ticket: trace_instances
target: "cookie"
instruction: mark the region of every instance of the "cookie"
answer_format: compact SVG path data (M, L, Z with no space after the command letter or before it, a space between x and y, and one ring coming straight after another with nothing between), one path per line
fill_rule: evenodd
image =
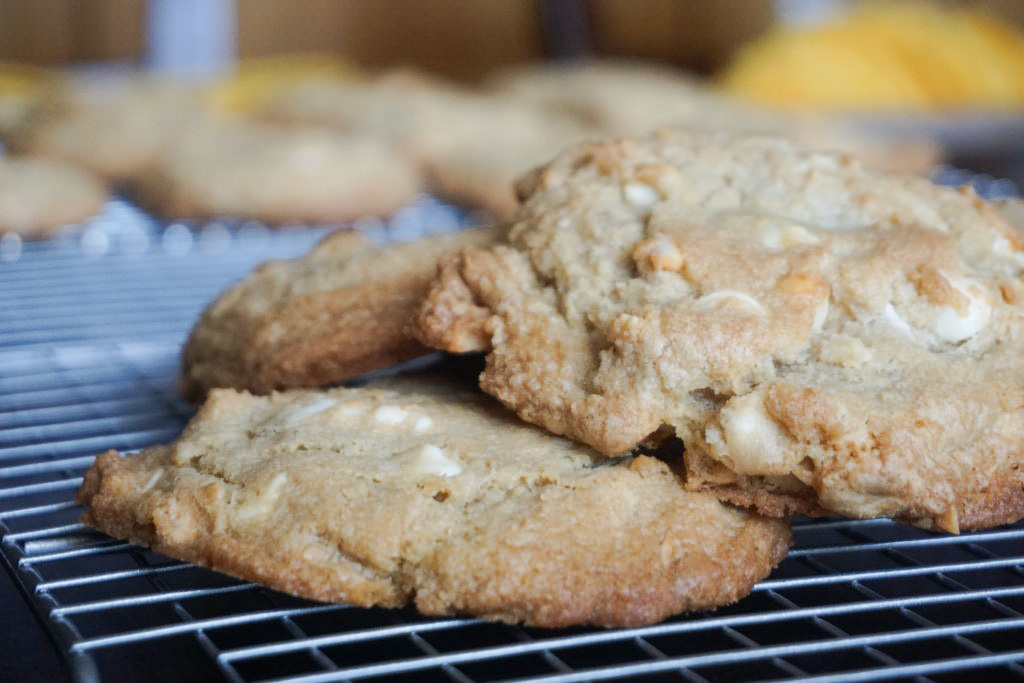
M838 513L854 517L896 517L921 526L956 531L1012 522L1024 515L1024 239L999 212L968 189L942 188L918 177L870 173L849 156L808 151L782 139L663 131L650 137L576 146L519 183L526 203L511 226L508 245L468 249L443 260L441 272L416 320L419 337L438 349L488 352L480 384L525 419L589 444L608 455L624 454L644 440L674 433L685 443L689 488L709 490L772 515Z
M451 127L450 113L465 101L473 99L473 93L445 80L408 69L397 69L382 73L371 79L346 82L304 81L282 89L262 106L255 117L272 123L329 128L387 141L422 162L428 153L435 138L447 135Z
M60 161L43 158L21 157L2 157L0 161L0 233L11 232L30 238L39 238L62 226L80 223L96 214L102 209L106 196L105 186L95 177L86 171Z
M418 170L410 159L380 141L323 130L294 130L242 121L210 120L187 131L175 145L167 147L135 189L142 204L171 219L203 218L223 216L254 219L274 224L291 222L312 223L333 223L349 221L362 216L387 214L411 201L422 187Z
M421 355L428 352L405 331L437 270L437 260L442 254L470 245L486 245L497 238L497 228L468 230L411 243L377 246L356 230L341 230L330 235L301 260L268 262L221 295L201 316L184 349L180 390L187 399L199 402L212 387L231 387L263 393L282 388L320 386Z
M412 72L395 70L368 82L337 83L319 82L298 83L265 106L261 116L272 121L304 126L323 126L386 141L407 153L424 168L429 190L452 201L483 209L499 219L511 215L519 206L512 187L516 177L547 160L565 146L596 135L592 129L566 115L511 98L482 94Z
M737 99L680 70L639 61L608 59L517 67L497 73L488 84L492 91L568 113L602 132L602 137L646 134L660 127L742 133L763 133L788 137L813 148L833 149L855 153L869 166L879 170L927 173L942 159L942 149L927 139L888 139L812 115L793 112L783 113Z
M737 106L731 99L715 94L698 80L677 69L639 61L609 59L537 64L513 67L496 73L485 86L493 92L567 113L610 135L634 135L647 133L658 127L684 127L688 125L741 125L736 120L739 116L750 125L756 109Z
M570 144L597 136L595 131L564 116L499 97L480 97L472 101L465 102L451 114L452 125L446 130L445 138L436 137L427 148L425 167L432 191L453 201L484 209L497 219L507 219L519 208L519 202L514 190L515 180L539 164L543 163Z
M88 507L82 520L105 532L183 559L306 598L388 608L411 604L427 615L471 614L490 620L554 627L573 625L632 626L654 622L681 611L708 608L738 600L783 557L791 541L787 524L722 504L709 494L684 492L678 473L656 458L641 456L610 464L590 449L522 423L483 396L421 379L356 389L294 390L262 397L217 389L177 442L125 457L112 450L100 456L87 474L77 500Z
M70 79L52 87L34 102L32 110L8 136L7 140L12 149L23 153L57 158L83 167L112 182L130 181L149 170L163 149L200 116L201 92L188 85L132 77L128 78L92 78Z

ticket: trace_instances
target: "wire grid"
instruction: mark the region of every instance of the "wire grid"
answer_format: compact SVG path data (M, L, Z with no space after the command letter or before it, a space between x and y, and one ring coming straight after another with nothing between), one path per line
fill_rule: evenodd
M304 229L273 233L253 227L216 225L151 232L147 248L120 249L117 232L107 232L106 249L98 253L85 234L24 248L0 268L0 546L9 569L65 655L75 679L226 680L484 680L518 678L597 680L615 677L699 681L778 678L951 680L968 676L989 680L1024 679L1024 523L963 536L933 535L884 520L797 520L795 548L779 568L748 597L714 613L680 616L654 626L621 630L532 629L461 619L427 619L410 610L364 609L304 601L167 558L98 533L79 523L74 494L95 454L106 449L133 450L173 439L193 413L174 391L180 344L198 312L218 290L263 259L300 254L323 233ZM414 217L439 216L428 211L409 214L396 223L361 225L385 240L416 232ZM203 231L213 231L223 248L209 249Z

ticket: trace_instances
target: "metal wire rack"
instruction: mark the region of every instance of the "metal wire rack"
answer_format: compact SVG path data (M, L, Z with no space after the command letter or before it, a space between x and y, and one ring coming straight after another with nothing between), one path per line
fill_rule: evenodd
M426 619L409 610L364 609L308 602L189 565L107 537L80 524L73 496L95 453L110 448L133 450L173 439L193 412L175 394L179 346L202 306L218 291L264 258L293 256L306 250L324 230L300 229L271 232L257 225L156 226L126 204L115 201L97 224L46 243L0 247L0 554L78 680L269 680L476 680L540 678L568 681L613 678L701 681L801 677L824 680L906 679L911 680L1024 680L1024 524L961 536L933 535L887 521L797 520L796 546L781 566L746 599L713 613L679 616L652 627L618 630L541 630L458 619ZM393 220L359 225L385 240L458 227L468 219L427 198Z

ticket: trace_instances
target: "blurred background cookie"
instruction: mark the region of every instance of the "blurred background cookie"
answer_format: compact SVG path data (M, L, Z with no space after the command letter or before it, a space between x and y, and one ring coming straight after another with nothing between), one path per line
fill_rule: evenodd
M200 113L201 89L188 83L132 75L128 76L65 77L39 93L33 101L31 109L9 133L8 144L14 152L51 157L79 165L113 182L122 182L134 179L151 168L165 145L172 145Z
M100 212L106 197L106 188L100 180L85 170L60 161L34 157L0 158L0 233L13 232L23 237L34 238L42 237L60 227L82 222Z
M942 148L922 137L909 133L896 140L884 140L810 112L784 112L739 99L726 92L720 92L695 76L666 66L628 60L579 60L551 65L535 65L510 69L496 75L489 84L495 91L571 114L607 136L644 134L657 128L698 129L739 133L761 133L785 136L810 146L848 151L862 158L868 165L884 170L926 173L941 160Z
M255 219L270 223L340 223L366 215L386 214L412 201L421 186L417 169L412 161L382 141L328 130L289 129L258 123L210 119L196 125L172 145L167 145L152 163L152 171L141 176L135 186L140 202L167 218L229 217Z

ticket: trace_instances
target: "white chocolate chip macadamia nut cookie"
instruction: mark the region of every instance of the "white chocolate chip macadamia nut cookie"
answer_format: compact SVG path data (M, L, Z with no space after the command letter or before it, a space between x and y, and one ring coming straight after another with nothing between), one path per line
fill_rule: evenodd
M418 333L427 344L453 351L488 351L481 386L530 421L581 440L610 455L626 452L651 435L675 432L686 443L687 485L774 515L840 513L856 517L888 516L953 532L1014 521L1024 515L1024 282L1024 240L999 211L967 190L944 189L920 178L867 172L848 156L803 150L781 139L662 131L649 137L575 146L518 183L525 203L513 223L508 244L467 250L447 259L418 317Z
M243 280L225 291L207 308L191 332L182 355L181 392L189 401L200 402L211 388L228 387L264 394L276 389L322 386L423 355L428 351L406 330L437 271L439 257L467 246L485 246L500 239L501 229L480 227L406 243L377 245L356 230L338 230L325 238L301 259L271 261L259 266Z
M644 455L611 463L589 448L523 423L486 396L422 378L389 382L359 389L295 390L264 397L216 389L176 443L125 456L112 451L100 456L87 474L78 500L89 506L83 520L112 535L150 546L161 552L312 599L394 607L412 602L424 614L471 614L494 620L549 626L584 624L622 626L652 623L682 610L707 608L737 600L784 557L790 543L789 524L722 503L709 493L684 491L680 474L661 461Z

